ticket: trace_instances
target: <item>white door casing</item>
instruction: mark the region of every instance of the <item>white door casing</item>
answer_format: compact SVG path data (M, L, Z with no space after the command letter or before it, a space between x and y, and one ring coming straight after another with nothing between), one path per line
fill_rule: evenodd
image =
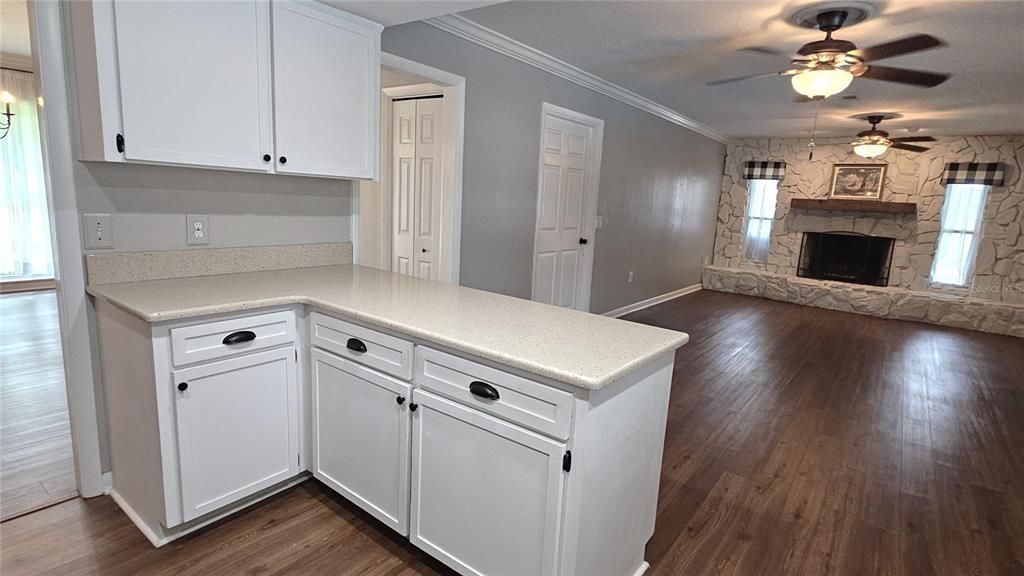
M392 271L425 279L438 280L440 276L439 258L441 246L443 179L443 145L444 139L443 98L397 100L392 103L392 146L391 181L393 190L394 229Z
M562 108L544 102L542 115L535 242L532 287L532 300L587 311L589 307L592 271L603 130L603 121Z

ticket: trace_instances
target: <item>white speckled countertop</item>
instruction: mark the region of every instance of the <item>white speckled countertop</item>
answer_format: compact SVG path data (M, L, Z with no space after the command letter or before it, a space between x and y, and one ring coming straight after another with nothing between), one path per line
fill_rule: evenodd
M88 287L88 292L151 323L299 303L422 340L576 386L597 391L661 355L688 343L688 334L547 305L488 292L424 280L360 266L340 265L110 284Z

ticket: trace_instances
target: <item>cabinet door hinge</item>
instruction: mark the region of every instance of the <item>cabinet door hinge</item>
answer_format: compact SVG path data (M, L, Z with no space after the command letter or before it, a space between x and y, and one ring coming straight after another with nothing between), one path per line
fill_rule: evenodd
M295 355L295 359L297 363L298 359L298 352L297 347L294 351Z
M569 472L571 470L572 462L572 455L571 450L567 450L563 456L562 464L562 468L565 472Z

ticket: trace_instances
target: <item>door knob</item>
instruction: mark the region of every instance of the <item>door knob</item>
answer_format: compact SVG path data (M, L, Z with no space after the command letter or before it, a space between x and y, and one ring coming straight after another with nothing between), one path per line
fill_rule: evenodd
M588 240L585 238L579 238L579 243L580 245L584 245L588 244Z

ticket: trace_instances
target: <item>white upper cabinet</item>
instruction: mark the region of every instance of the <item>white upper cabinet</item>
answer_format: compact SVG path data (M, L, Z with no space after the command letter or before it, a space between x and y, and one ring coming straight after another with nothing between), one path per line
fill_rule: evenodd
M316 2L249 0L97 0L74 3L71 13L81 159L183 165L234 170L261 171L329 177L373 179L377 176L380 26Z
M116 0L115 9L125 159L138 161L197 165L248 170L269 170L271 149L270 35L269 6L265 1L160 1Z
M308 3L286 1L273 3L274 116L277 172L371 179L376 177L379 87L380 26L357 17Z

